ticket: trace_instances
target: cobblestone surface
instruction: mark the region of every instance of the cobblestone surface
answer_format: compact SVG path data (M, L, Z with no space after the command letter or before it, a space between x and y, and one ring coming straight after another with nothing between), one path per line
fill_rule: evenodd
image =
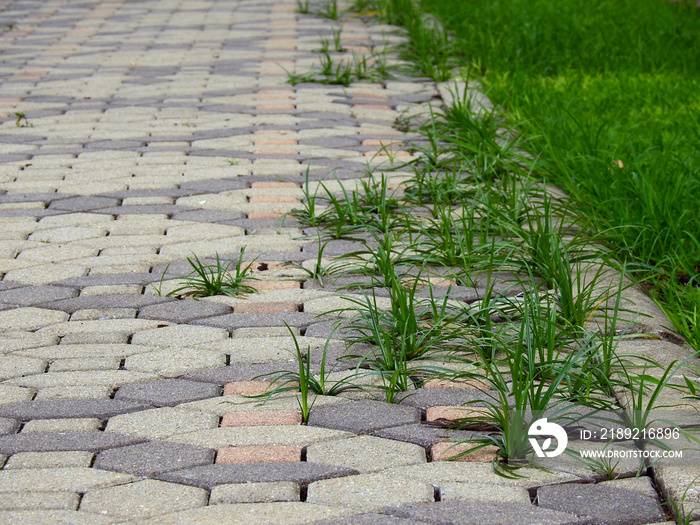
M487 399L478 384L434 382L404 395L393 405L371 399L372 388L317 399L308 425L302 425L295 394L286 394L262 406L255 396L271 386L271 372L295 370L293 332L317 373L328 335L328 362L343 378L353 374L358 360L341 360L347 330L334 331L316 315L349 304L336 293L344 280L323 287L311 278L319 243L303 239L301 225L284 215L302 202L305 180L331 188L362 177L366 166L391 166L395 159L412 159L407 143L416 138L396 130L396 121L447 94L445 86L403 77L346 87L287 83L287 71L306 71L316 60L320 37L338 24L317 16L298 14L296 0L149 0L139 1L0 0L0 467L0 523L279 524L307 523L402 524L435 523L646 523L663 520L654 486L685 502L688 513L698 506L698 458L645 471L640 485L623 479L587 486L606 467L529 472L527 478L510 480L493 474L490 448L475 462L439 462L468 431L443 429L439 423L458 416L464 403ZM243 249L255 279L246 282L259 292L245 296L200 298L167 296L192 269L186 258L196 256L206 263L235 261ZM397 39L391 28L352 17L343 22L343 40L360 53ZM675 342L646 339L623 341L624 350L668 363L686 355ZM659 335L667 323L652 300L633 290L639 310L648 314L639 330ZM358 243L334 240L325 247L325 258L353 252ZM455 299L473 302L478 296L475 290L455 287ZM619 473L634 475L634 465L623 464Z

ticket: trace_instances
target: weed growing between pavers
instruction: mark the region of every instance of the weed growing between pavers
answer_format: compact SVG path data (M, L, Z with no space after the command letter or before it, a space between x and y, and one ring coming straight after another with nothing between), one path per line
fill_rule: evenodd
M16 117L15 123L16 127L30 127L32 126L29 122L24 112L15 112L14 114Z
M287 74L287 81L294 86L300 83L312 82L324 84L348 86L352 83L361 81L378 82L391 78L392 74L386 60L387 46L380 50L374 50L374 45L368 50L368 54L354 51L348 55L347 51L342 42L342 24L336 27L331 27L331 38L320 35L320 47L312 50L320 55L318 66L302 73L285 70ZM338 8L337 0L328 0L324 5L323 9L314 13L334 21L338 20L341 13ZM307 14L311 12L308 1L303 3L298 1L298 11L302 14Z
M329 396L335 396L345 391L358 388L355 383L343 379L334 381L330 377L332 370L327 370L327 354L334 330L329 335L321 352L319 373L314 375L311 371L312 351L309 345L303 352L294 331L285 323L291 335L295 349L294 355L298 367L297 371L286 371L274 372L258 376L254 379L265 379L271 381L271 386L265 393L247 397L264 399L266 401L271 398L288 392L298 392L297 399L302 418L302 423L308 423L309 417L318 395Z
M257 279L251 275L254 261L244 265L243 259L246 248L242 248L233 268L234 259L226 263L221 260L217 252L215 264L206 264L194 253L186 260L193 269L189 274L176 280L180 283L177 287L167 292L167 296L209 297L218 295L237 296L248 293L257 293L256 289L246 282ZM150 283L158 295L162 295L165 278L169 265L163 272L158 283Z

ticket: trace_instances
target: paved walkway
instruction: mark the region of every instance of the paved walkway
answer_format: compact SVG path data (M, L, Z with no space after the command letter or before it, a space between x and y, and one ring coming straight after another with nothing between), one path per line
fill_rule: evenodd
M365 524L457 523L645 523L665 520L650 476L591 485L594 472L580 465L551 471L532 470L526 478L508 481L493 474L490 461L439 462L447 442L465 435L427 424L471 397L467 390L424 388L400 404L388 405L356 392L317 400L309 425L301 425L294 396L283 396L261 407L244 395L266 388L255 376L295 366L287 323L315 358L330 330L315 316L338 305L337 294L316 285L299 266L315 262L317 245L300 240L300 225L278 218L299 204L307 170L311 181L358 178L366 165L390 161L382 144L396 157L408 155L395 140L407 140L392 126L404 112L439 96L435 84L405 79L343 87L287 83L285 70L303 72L318 60L319 34L330 35L331 21L298 14L295 0L0 0L0 367L0 524L155 524L342 523ZM255 271L257 294L236 298L180 299L156 293L159 277L188 274L187 256L236 258L242 248ZM360 52L382 44L389 28L350 19L343 24L343 45ZM667 484L700 472L693 462L675 465L666 476ZM334 256L350 249L344 243L330 243L325 255ZM655 349L673 354L681 347L657 340ZM329 352L336 358L344 346L335 338ZM639 465L627 463L619 469L631 475Z

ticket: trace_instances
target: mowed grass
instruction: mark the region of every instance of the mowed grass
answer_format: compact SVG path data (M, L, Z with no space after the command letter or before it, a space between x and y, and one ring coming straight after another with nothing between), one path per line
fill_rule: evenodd
M593 219L594 227L605 234L605 240L621 257L636 263L651 292L670 317L679 333L700 350L700 276L700 70L700 10L694 3L657 0L422 0L423 8L440 19L455 39L448 49L471 79L479 80L522 139L522 145L534 158L531 173L559 184L573 197L580 212Z

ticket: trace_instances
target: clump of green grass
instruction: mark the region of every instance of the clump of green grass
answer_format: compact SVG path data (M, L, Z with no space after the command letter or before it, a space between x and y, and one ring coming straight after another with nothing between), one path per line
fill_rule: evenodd
M182 284L167 294L169 296L181 296L206 297L220 295L236 296L247 293L254 293L258 290L243 281L256 279L251 275L253 262L243 266L243 260L245 249L242 249L237 260L226 263L222 261L217 252L215 264L204 264L195 253L186 259L192 267L192 271L186 276L180 279Z
M348 86L352 83L364 81L377 82L391 77L391 72L387 66L383 51L375 52L369 55L353 53L351 59L341 59L331 54L330 44L327 39L321 39L321 47L317 50L320 54L319 67L313 67L308 71L301 73L287 71L287 81L294 86L300 83L319 83L323 84ZM333 50L336 53L346 51L342 48ZM340 46L339 40L333 45Z
M307 423L316 400L319 395L334 396L350 389L358 387L346 380L334 381L329 380L329 371L326 364L329 346L333 332L329 335L321 352L320 369L318 375L313 374L311 368L311 347L307 345L306 352L302 351L297 337L288 325L286 325L292 337L295 349L294 355L298 368L294 371L286 371L274 372L255 377L271 379L271 386L269 390L262 394L250 396L267 399L289 392L298 392L297 400L303 423Z

